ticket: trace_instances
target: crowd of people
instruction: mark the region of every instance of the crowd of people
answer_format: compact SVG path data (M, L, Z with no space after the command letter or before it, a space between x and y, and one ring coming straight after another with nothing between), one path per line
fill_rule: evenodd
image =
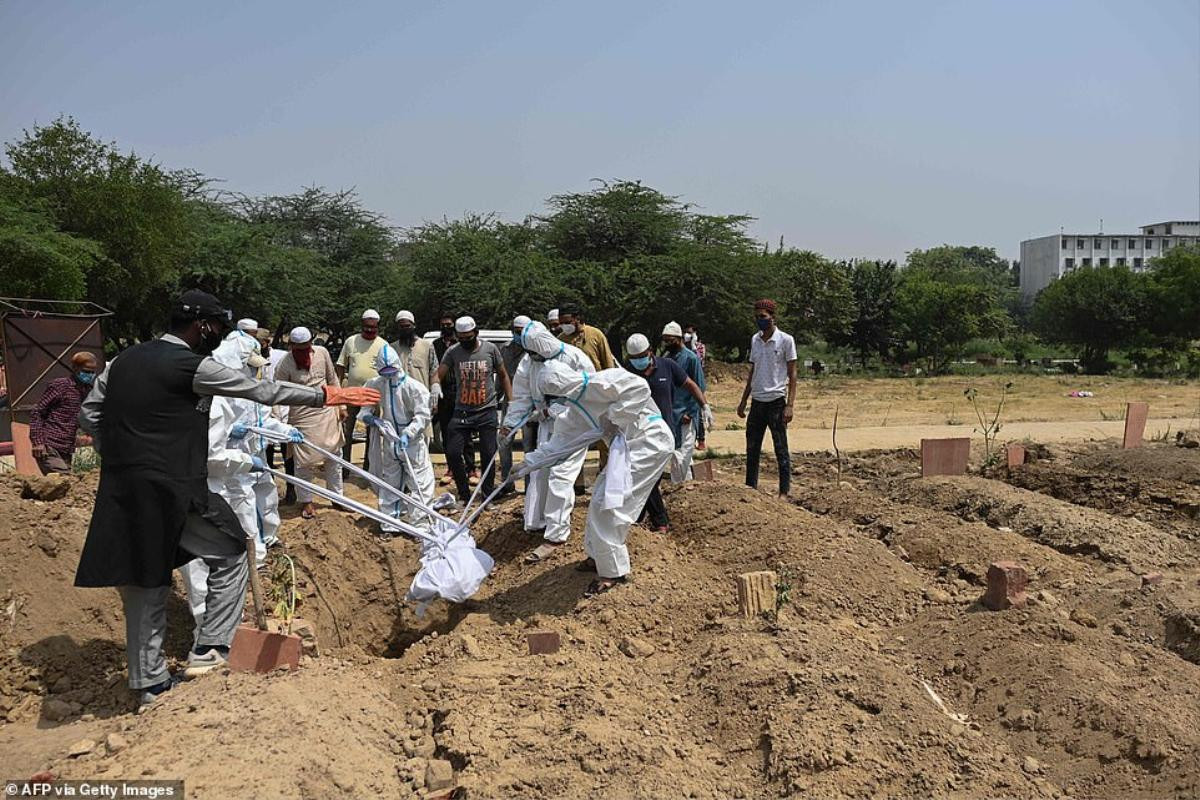
M462 506L480 495L504 496L523 483L524 528L541 539L524 560L537 564L569 542L576 499L590 493L579 571L595 573L585 593L600 594L627 582L631 569L626 537L638 520L660 535L670 533L670 516L659 484L691 480L693 456L715 423L705 377L705 349L695 327L668 322L655 339L638 332L626 337L620 363L603 332L587 323L582 309L563 305L540 320L517 314L499 343L485 339L472 316L443 316L438 330L424 337L407 309L394 314L395 339L387 341L377 310L363 311L360 331L345 341L335 359L305 326L291 329L282 348L254 319L237 320L211 295L191 290L174 303L167 334L121 352L98 373L96 357L82 352L72 360L72 376L52 381L32 416L31 440L43 471L68 471L78 423L101 455L100 487L76 579L77 586L116 586L125 607L130 685L148 703L183 677L199 676L223 664L243 610L250 563L260 568L278 538L280 497L276 476L288 475L304 518L315 515L314 491L336 501L344 495L344 469L363 475L376 493L383 537L430 526L437 480L430 453L443 449L448 469L441 479ZM786 433L796 395L796 353L794 339L775 327L775 303L760 299L753 308L759 330L751 344L750 370L737 413L746 420L747 484L756 486L763 435L770 429L779 467L779 492L788 493L790 473ZM194 646L181 676L170 676L162 653L167 595L175 568L183 575L195 621ZM358 426L367 432L361 472L351 459ZM588 487L584 468L589 450L597 450L599 468ZM275 461L282 454L287 472L275 472Z

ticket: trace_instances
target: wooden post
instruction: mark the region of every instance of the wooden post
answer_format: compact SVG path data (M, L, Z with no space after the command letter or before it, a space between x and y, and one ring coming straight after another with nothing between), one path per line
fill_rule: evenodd
M751 618L758 616L767 611L774 612L776 608L777 598L777 574L773 571L758 571L739 575L736 579L739 609L742 617Z

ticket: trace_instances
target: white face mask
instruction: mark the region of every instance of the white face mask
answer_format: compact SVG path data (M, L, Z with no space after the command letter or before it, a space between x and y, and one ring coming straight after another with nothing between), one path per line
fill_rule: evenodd
M684 341L688 343L692 342L694 338L694 334L690 333L685 333L683 337Z
M572 335L576 330L576 326L573 324L567 323L561 325L560 330L562 334L567 335Z

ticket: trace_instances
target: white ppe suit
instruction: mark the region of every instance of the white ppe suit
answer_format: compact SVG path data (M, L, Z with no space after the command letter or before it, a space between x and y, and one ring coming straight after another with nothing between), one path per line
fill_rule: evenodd
M535 390L559 408L554 437L545 449L540 447L528 458L524 469L533 469L556 458L570 437L559 435L565 430L599 430L610 445L609 462L594 487L587 520L584 543L587 554L595 560L598 575L602 578L622 577L631 571L626 541L629 529L639 516L653 487L657 484L674 448L674 435L654 403L646 380L620 367L589 374L555 361L545 363L539 373Z
M378 390L382 398L377 406L364 408L359 413L359 418L367 425L370 472L391 486L403 490L426 504L432 503L435 478L424 433L431 420L429 391L417 380L404 373L397 351L386 343L376 357L375 366L382 374L367 381L364 386ZM397 493L374 487L377 491L379 509L383 513L425 530L430 530L431 522L425 512L410 507ZM407 437L407 450L401 449L400 437ZM399 527L383 529L388 533L399 533ZM412 475L408 475L408 465L412 467Z
M209 447L207 460L208 490L222 497L234 512L245 535L255 541L256 567L264 565L267 546L275 540L279 525L277 488L268 474L253 470L255 456L261 459L265 444L259 436L249 434L239 440L229 438L235 425L260 426L286 434L294 434L294 429L270 417L270 408L247 399L212 396L209 417ZM212 353L213 359L224 366L252 373L247 361L261 349L256 339L241 331L234 331ZM198 625L204 614L209 569L200 558L181 566L191 609Z
M533 321L526 325L520 337L520 343L527 354L519 363L512 382L513 395L501 427L515 430L527 421L538 422L537 448L544 446L558 433L560 441L568 440L589 428L591 424L581 416L566 419L550 417L548 403L537 388L538 376L547 364L558 363L580 372L592 373L594 369L591 359L580 349L556 339L541 322ZM524 529L533 531L544 529L544 539L549 542L562 543L569 539L572 513L575 501L574 484L585 462L587 450L583 450L548 468L538 470L527 477L525 500Z

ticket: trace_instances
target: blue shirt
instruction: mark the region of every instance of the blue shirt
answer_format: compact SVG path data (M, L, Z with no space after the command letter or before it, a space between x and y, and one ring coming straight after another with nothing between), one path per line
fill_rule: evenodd
M681 443L681 433L678 421L674 414L675 389L684 385L688 377L684 369L669 358L653 356L649 374L635 370L627 365L627 369L647 380L654 401L663 419L671 425L675 438L675 444L678 448Z
M706 384L702 366L698 355L684 346L678 353L667 353L667 358L671 359L684 370L688 378L694 381L702 391L706 391ZM674 417L678 425L684 415L689 415L693 426L701 424L699 401L689 392L683 391L674 394L673 407Z

